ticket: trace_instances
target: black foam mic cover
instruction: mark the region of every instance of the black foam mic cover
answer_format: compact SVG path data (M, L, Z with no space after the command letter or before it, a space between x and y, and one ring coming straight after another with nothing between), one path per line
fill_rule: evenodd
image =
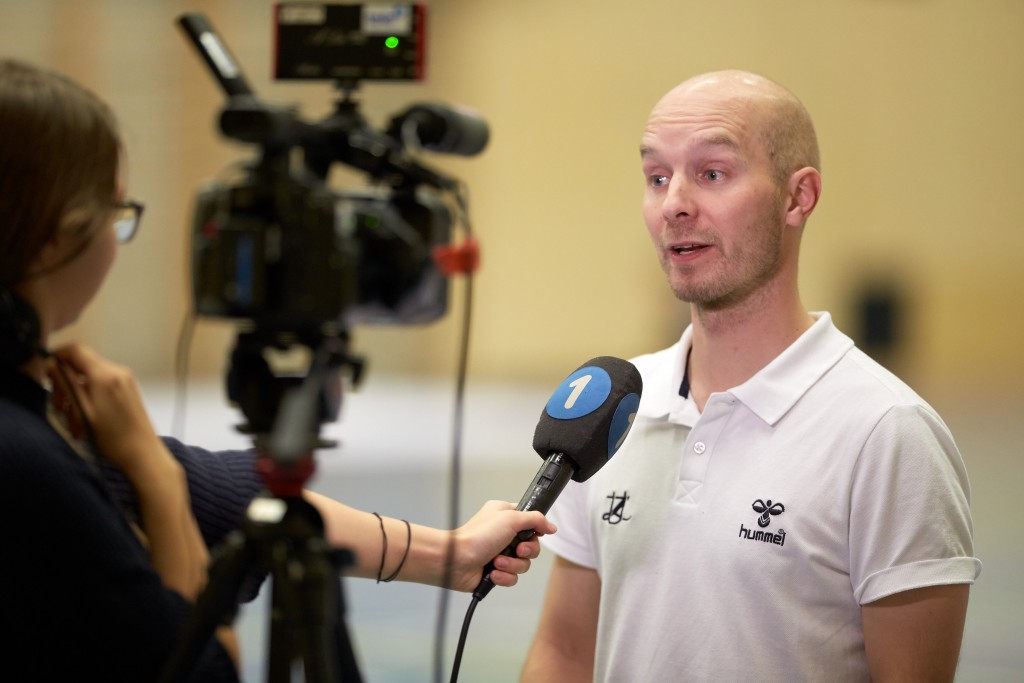
M551 396L541 415L535 431L533 448L544 460L554 453L562 453L572 462L574 471L571 478L579 483L585 481L598 471L616 451L628 432L642 392L642 379L636 367L630 362L610 356L601 356L589 360L567 377Z

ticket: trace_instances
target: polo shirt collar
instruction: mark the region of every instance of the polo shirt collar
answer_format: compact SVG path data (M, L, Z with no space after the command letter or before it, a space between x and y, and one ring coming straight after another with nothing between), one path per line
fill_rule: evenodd
M812 312L816 322L785 350L760 371L744 383L727 391L768 424L773 425L779 421L808 390L854 346L854 342L834 326L830 314L826 312ZM679 390L684 374L684 362L692 345L693 330L691 325L685 329L679 342L669 349L661 364L644 377L644 392L638 414L650 418L669 417L671 421L693 426L699 414L692 398L679 396Z
M662 419L669 417L671 421L692 424L688 419L681 420L676 417L681 412L691 412L698 416L696 405L692 400L679 395L679 388L685 371L685 361L692 344L692 326L687 326L683 332L681 339L668 349L642 359L655 361L643 374L644 387L638 411L639 416L654 419Z
M792 344L764 368L744 383L730 390L731 394L741 401L770 426L776 424L815 383L819 380L854 346L854 342L834 326L830 314L826 312L811 313L817 321Z

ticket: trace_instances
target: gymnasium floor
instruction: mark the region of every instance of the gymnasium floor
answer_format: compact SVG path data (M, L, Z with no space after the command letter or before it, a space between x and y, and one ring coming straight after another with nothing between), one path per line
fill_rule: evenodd
M1024 552L1019 535L1021 484L1024 480L1024 396L958 396L930 398L954 432L971 475L977 552L984 569L972 592L958 680L965 683L1008 683L1024 680L1024 589L1019 578ZM431 525L445 527L448 514L450 451L454 395L453 382L370 378L359 391L345 394L340 421L323 426L322 435L341 440L339 448L318 452L318 471L309 486L355 507ZM443 639L436 638L441 592L431 587L344 578L347 625L364 683L436 683L449 681L458 635L470 600L466 593L449 594ZM553 387L469 385L462 440L460 520L464 520L490 497L517 501L541 462L530 445L537 418ZM551 556L543 555L513 589L495 589L480 603L472 619L458 677L461 683L510 683L516 681L538 617ZM143 387L159 429L213 448L248 445L248 440L232 430L241 415L224 403L220 385L189 385L184 410L175 408L171 387ZM245 607L237 622L243 640L245 680L264 681L267 655L267 586L258 599Z

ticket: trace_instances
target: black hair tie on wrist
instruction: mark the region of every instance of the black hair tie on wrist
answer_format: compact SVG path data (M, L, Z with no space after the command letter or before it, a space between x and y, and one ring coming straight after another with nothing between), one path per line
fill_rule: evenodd
M381 581L386 583L396 579L401 571L408 556L411 544L411 525L407 520L402 519L406 526L407 532L407 545L399 564L393 573L388 577Z
M408 556L411 544L411 526L409 522L403 519L401 521L405 523L407 531L407 545L402 557L396 569L387 577L383 579L383 574L387 551L388 541L382 517L377 512L371 512L378 520L382 535L382 548L381 559L376 579L377 583L385 583L394 581L398 576L403 567Z
M382 550L380 564L378 569L376 582L380 583L382 580L384 565L387 552L387 537L382 518L377 512L371 512L378 520L382 535Z

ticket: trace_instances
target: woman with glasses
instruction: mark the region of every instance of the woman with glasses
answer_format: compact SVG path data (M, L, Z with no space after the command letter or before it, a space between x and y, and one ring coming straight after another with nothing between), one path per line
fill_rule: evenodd
M100 99L67 77L20 62L0 59L0 512L3 528L0 562L0 626L5 680L67 680L152 681L164 667L186 624L190 605L205 587L210 548L241 523L248 504L262 488L251 451L210 453L155 434L132 372L76 342L50 349L49 337L79 318L99 290L121 244L133 238L143 212L142 204L127 197L121 174L122 148L114 116ZM494 560L493 583L511 586L540 550L536 539L519 544L515 558L498 554L522 528L550 534L555 528L539 513L516 512L512 503L488 502L463 528L447 532L355 510L310 492L306 497L322 514L327 542L354 550L356 560L346 573L386 581L395 578L441 586L448 541L456 541L450 586L467 592L477 586L485 564ZM196 665L194 680L236 680L238 656L235 634L225 625L205 645Z

